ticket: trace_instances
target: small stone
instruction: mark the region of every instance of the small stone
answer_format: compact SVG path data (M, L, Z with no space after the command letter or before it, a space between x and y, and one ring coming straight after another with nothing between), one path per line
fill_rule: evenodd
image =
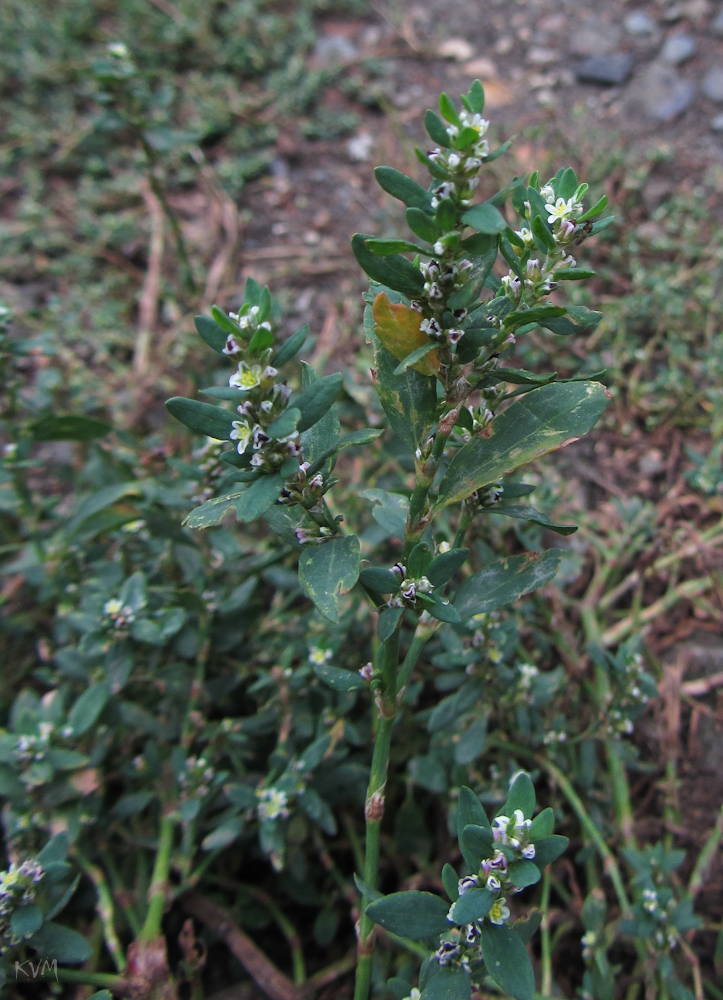
M594 56L584 60L578 66L576 70L576 76L579 82L594 83L605 85L620 85L626 82L632 73L634 62L633 56L627 53L614 53L609 55Z
M467 63L462 67L465 74L473 78L478 78L481 80L488 80L497 78L497 70L495 65L489 58L481 57Z
M624 26L626 31L630 34L636 36L641 36L653 34L656 30L656 26L653 20L642 10L634 10L624 18Z
M714 67L705 76L702 83L702 89L704 96L711 100L719 103L723 101L723 67Z
M688 34L677 34L668 38L665 42L661 51L660 56L663 61L673 65L678 65L684 62L693 56L697 50L697 45L694 37Z
M569 50L574 56L587 57L607 55L618 51L621 38L620 28L616 25L611 25L592 20L581 25L571 36L569 44Z
M321 64L328 65L343 62L353 59L357 56L358 51L355 45L347 39L340 35L329 35L317 39L314 49L314 56Z
M363 131L348 140L346 148L349 156L352 160L359 162L366 162L371 158L371 154L375 144L373 136L369 132Z
M457 61L464 62L472 59L475 54L474 48L467 40L460 38L449 38L442 42L437 49L437 53L440 57Z
M557 51L552 49L536 46L532 46L527 53L527 61L533 65L548 65L559 60L559 55Z
M711 24L711 28L714 33L718 35L723 35L723 6L721 8Z
M650 118L662 122L671 122L685 112L692 102L696 91L695 85L687 80L683 80L672 67L656 63L649 66L640 82L640 93L645 111Z
M713 131L718 132L723 132L723 112L712 119L710 126Z
M495 53L502 55L508 54L514 46L514 39L509 36L502 36L495 42L494 49Z

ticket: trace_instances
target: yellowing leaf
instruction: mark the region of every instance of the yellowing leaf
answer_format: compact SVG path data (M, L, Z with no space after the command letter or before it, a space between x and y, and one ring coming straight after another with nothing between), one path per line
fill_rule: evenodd
M380 293L373 302L374 332L382 344L398 361L402 361L415 350L432 342L420 328L423 316L419 312L403 304L390 303L385 293ZM436 375L439 369L437 349L431 351L411 367L426 376Z

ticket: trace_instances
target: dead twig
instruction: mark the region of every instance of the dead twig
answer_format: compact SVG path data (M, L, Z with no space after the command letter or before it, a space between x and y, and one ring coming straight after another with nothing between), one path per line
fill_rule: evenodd
M136 376L143 378L147 372L149 361L151 336L156 324L158 307L158 298L164 243L163 233L164 225L164 211L160 201L152 189L150 182L145 177L141 182L141 189L151 222L151 230L148 265L139 301L139 320L133 359L133 369Z
M188 893L181 898L182 904L188 913L200 920L222 940L233 954L244 966L259 988L272 1000L302 1000L304 993L291 982L268 958L249 937L240 930L226 909L197 893Z

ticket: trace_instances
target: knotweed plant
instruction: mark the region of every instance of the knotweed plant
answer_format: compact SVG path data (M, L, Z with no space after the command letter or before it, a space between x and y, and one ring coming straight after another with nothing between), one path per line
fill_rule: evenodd
M559 854L565 843L553 837L550 809L533 818L534 792L526 774L514 781L507 804L491 825L474 794L464 790L456 810L464 870L445 869L444 884L452 904L424 893L403 893L379 899L377 879L391 741L404 696L425 643L441 629L478 631L482 645L491 643L493 611L552 579L561 560L559 549L491 560L471 574L465 538L474 520L492 512L568 534L575 526L557 525L535 507L519 502L535 488L509 478L518 468L588 432L604 411L609 395L599 382L514 367L516 340L541 327L562 338L595 328L601 314L559 302L564 283L591 276L575 259L581 243L609 220L594 222L607 202L585 206L586 187L569 167L542 184L538 175L516 179L483 203L474 201L481 170L510 146L489 150L482 85L475 81L458 110L445 94L440 98L441 117L429 110L424 121L434 147L416 154L431 177L428 187L388 166L375 170L380 187L403 203L413 239L382 239L358 233L351 243L357 260L370 279L363 327L374 354L372 380L390 427L408 451L410 475L404 491L367 490L361 495L374 504L374 517L396 540L396 560L383 565L373 551L364 551L346 518L330 507L336 459L341 449L369 447L383 431L364 428L342 437L333 405L342 387L342 374L321 376L303 361L300 387L283 371L308 340L308 326L277 347L275 311L269 290L249 279L237 314L216 309L195 321L202 340L230 362L228 384L201 391L231 407L177 397L168 402L169 411L192 430L213 440L202 456L208 480L218 492L190 513L186 523L196 529L216 525L232 511L243 524L261 519L298 553L298 577L303 592L329 622L338 622L347 592L359 587L376 622L375 657L355 675L327 666L323 645L314 651L314 670L344 690L367 684L375 712L374 741L365 808L366 834L364 866L357 883L361 892L355 1000L368 1000L377 925L429 944L419 988L398 982L391 986L400 997L420 995L425 1000L466 1000L487 975L517 1000L533 1000L534 978L525 945L535 926L511 922L509 897L540 879L540 869ZM268 822L287 813L297 776L258 792L258 814ZM537 668L527 664L520 683L532 685ZM115 605L108 613L109 626L126 611Z

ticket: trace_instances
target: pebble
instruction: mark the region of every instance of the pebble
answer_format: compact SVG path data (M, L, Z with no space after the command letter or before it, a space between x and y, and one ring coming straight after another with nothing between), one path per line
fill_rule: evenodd
M327 65L346 61L355 58L358 53L357 47L347 39L339 35L329 35L317 39L314 49L314 56L321 63Z
M671 122L685 112L692 102L696 91L695 84L681 78L675 69L668 65L653 63L647 69L640 82L640 91L645 111L650 118L662 122Z
M661 51L660 56L663 61L673 65L678 65L684 62L693 56L697 50L697 45L693 36L688 34L677 34L669 37L665 42Z
M638 36L653 34L656 30L656 26L653 20L643 10L634 10L624 18L624 26L626 31L631 35Z
M721 8L711 24L711 28L714 33L718 35L723 35L723 6Z
M362 131L348 140L346 148L349 156L352 160L359 162L365 162L370 159L375 143L373 136L368 132Z
M609 25L595 21L586 22L572 34L569 44L569 50L574 56L587 57L606 55L617 51L619 47L621 34L618 25Z
M447 39L440 44L437 51L438 55L443 58L463 62L471 60L475 56L475 51L473 47L466 39L454 37Z
M713 131L718 132L723 132L723 112L712 119L710 126Z
M619 85L625 83L632 73L634 62L633 56L626 53L614 53L609 55L594 56L584 60L577 66L576 73L577 81L609 85Z
M489 59L482 56L467 63L462 67L465 74L473 78L479 78L480 80L495 79L497 76L497 70L495 64Z
M527 61L533 65L548 65L559 60L559 55L557 51L552 49L538 46L532 46L527 53Z
M715 67L708 72L704 78L702 84L702 89L704 96L711 100L719 103L723 101L723 67Z

